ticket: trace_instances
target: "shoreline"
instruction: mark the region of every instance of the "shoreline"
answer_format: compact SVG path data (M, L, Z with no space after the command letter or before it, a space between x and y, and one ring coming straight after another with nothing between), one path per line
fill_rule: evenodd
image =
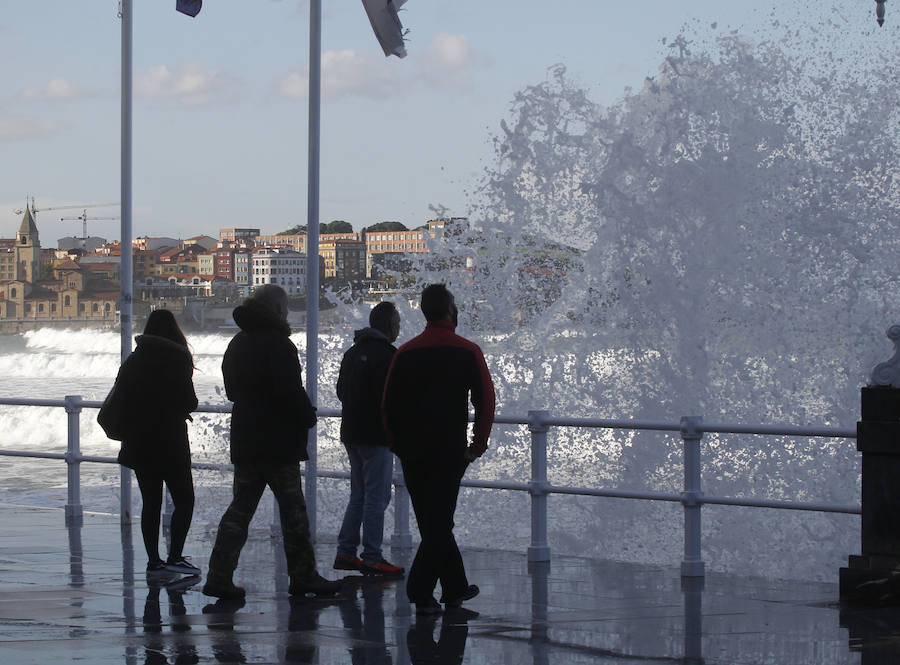
M95 329L119 329L119 321L97 320L86 320L72 319L70 320L0 320L0 335L17 335L27 331L45 328L78 329L86 328Z

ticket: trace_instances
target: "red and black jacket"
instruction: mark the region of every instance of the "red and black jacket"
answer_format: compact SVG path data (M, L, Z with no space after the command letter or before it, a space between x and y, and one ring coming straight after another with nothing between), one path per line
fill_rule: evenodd
M494 417L495 399L494 386L481 350L477 345L454 333L455 326L449 321L428 322L424 332L400 347L393 359L386 380L382 408L386 434L392 449L401 459L460 458L467 448L468 403L470 398L475 412L472 452L479 456L485 452Z

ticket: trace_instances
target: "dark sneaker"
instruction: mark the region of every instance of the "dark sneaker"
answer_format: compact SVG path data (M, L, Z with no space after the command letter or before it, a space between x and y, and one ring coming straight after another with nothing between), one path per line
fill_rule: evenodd
M190 562L188 557L181 556L177 558L166 561L164 565L165 569L172 572L190 575L198 575L201 573L201 569Z
M245 606L245 598L231 599L227 599L221 598L213 603L205 605L202 609L202 614L208 615L223 614L233 614ZM222 627L218 624L210 623L208 627L213 628ZM233 619L229 627L233 629Z
M394 565L382 559L376 562L362 562L359 570L365 575L376 575L396 577L402 577L406 570L400 566Z
M360 559L355 556L351 556L342 554L337 554L333 565L333 569L340 570L349 570L360 571L363 563Z
M164 562L160 561L148 561L146 568L146 574L152 576L157 575L161 576L166 574L166 573L170 572L165 566Z
M447 606L444 614L445 620L466 622L467 621L476 619L480 616L479 612L463 607L459 607Z
M441 601L449 608L458 608L461 606L462 602L470 600L475 597L481 592L478 585L470 584L459 597L449 600L442 596Z
M314 573L309 580L292 580L289 587L289 594L293 596L322 597L332 596L340 592L343 587L343 581L329 581L317 573Z
M224 582L208 579L202 590L203 594L208 596L217 597L224 600L243 600L246 594L244 589L236 585L230 580Z
M432 597L427 600L427 601L415 603L416 607L416 615L435 615L443 613L443 609L439 603Z

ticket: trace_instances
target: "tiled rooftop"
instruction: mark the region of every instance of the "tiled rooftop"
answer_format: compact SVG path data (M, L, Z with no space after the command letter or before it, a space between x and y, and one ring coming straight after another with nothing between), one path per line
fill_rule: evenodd
M121 527L116 516L87 514L82 527L66 528L62 511L0 505L0 664L15 665L61 662L112 663L248 663L387 664L424 663L519 664L643 663L772 664L900 663L900 611L893 609L849 609L837 604L837 584L787 582L708 574L702 589L683 584L677 569L556 556L549 567L529 569L524 553L465 549L463 553L471 581L480 585L482 594L465 605L470 610L426 620L416 617L405 597L403 581L350 578L345 596L331 602L289 598L281 544L266 531L252 532L235 579L249 590L244 606L215 603L194 586L148 584L144 571L146 560L137 524ZM186 551L205 570L213 534L191 532ZM317 544L321 572L332 579L333 543ZM408 564L411 551L390 551L391 558Z

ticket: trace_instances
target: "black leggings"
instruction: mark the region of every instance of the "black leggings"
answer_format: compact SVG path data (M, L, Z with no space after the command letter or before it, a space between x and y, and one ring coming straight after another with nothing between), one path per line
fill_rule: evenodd
M160 561L158 546L160 526L160 516L163 499L163 482L168 487L174 506L171 522L171 545L168 556L171 561L182 556L183 549L192 518L194 503L194 494L191 470L189 465L164 471L146 470L135 471L142 497L141 528L149 562Z

